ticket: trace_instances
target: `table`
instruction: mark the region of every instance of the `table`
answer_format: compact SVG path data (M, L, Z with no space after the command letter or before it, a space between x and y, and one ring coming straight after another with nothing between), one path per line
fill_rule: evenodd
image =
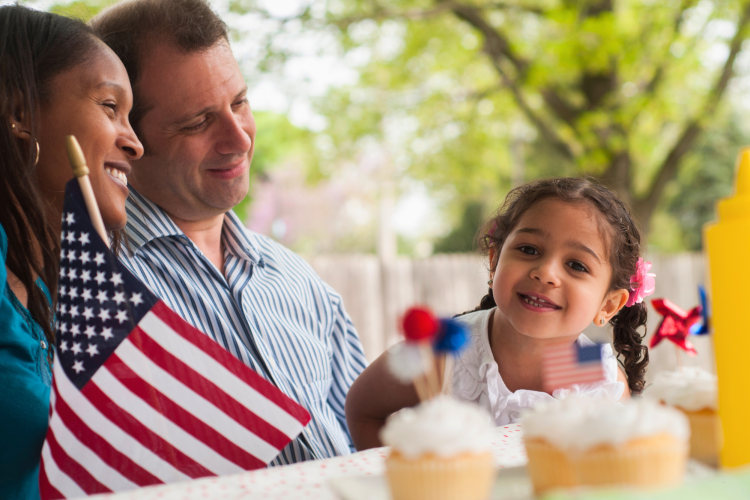
M98 500L186 500L205 499L228 500L282 499L339 500L328 486L328 480L342 476L377 475L384 473L384 461L389 449L384 447L369 450L345 456L247 472L235 475L200 479L183 483L145 488L118 494L99 495L91 498ZM496 467L503 468L523 465L527 462L520 424L513 424L494 429L492 444Z

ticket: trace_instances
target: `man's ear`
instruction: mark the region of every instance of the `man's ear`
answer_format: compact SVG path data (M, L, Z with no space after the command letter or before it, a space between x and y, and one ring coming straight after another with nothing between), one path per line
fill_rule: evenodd
M625 289L619 289L621 290L610 291L605 297L601 307L594 319L595 325L599 327L603 326L624 307L627 302L629 295L629 291Z

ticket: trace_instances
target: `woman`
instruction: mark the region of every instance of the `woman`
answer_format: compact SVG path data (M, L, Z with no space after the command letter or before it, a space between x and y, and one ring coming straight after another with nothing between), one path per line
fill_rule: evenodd
M59 240L65 183L73 177L65 149L65 136L72 134L78 138L87 159L92 185L108 230L122 229L126 221L124 203L127 196L128 161L140 157L144 150L127 121L133 97L127 74L119 59L79 21L15 5L0 8L0 178L0 256L3 261L0 272L0 444L0 498L38 498L38 466L48 423L51 348L54 344L52 303L57 289Z

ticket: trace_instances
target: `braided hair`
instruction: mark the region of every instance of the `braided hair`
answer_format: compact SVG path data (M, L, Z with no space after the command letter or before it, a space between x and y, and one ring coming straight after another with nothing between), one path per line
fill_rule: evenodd
M610 245L608 256L612 272L609 290L631 289L630 277L635 274L641 247L641 234L628 208L613 191L586 178L552 178L535 181L515 188L509 192L500 208L479 230L476 241L477 246L483 254L488 255L491 249L496 251L491 267L493 271L496 267L503 244L524 213L533 205L543 199L556 198L569 203L587 203L596 208L602 219L607 221L607 234ZM617 353L617 358L625 371L631 393L638 394L644 389L645 373L649 361L648 348L641 343L646 333L647 312L645 303L639 303L629 307L622 308L610 321L613 327L614 347ZM496 306L491 287L474 311L491 309ZM638 331L644 326L643 335Z

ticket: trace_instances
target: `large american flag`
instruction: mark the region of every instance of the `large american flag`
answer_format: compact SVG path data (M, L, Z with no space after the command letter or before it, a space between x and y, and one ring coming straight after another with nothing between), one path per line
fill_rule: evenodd
M543 354L542 374L545 391L550 392L560 388L570 387L575 384L591 383L604 380L605 376L602 359L602 344L583 346L573 343L556 343L547 346Z
M123 267L99 237L89 219L77 180L67 184L64 209L59 294L56 316L56 347L49 428L43 448L39 478L41 497L45 500L127 490L142 486L183 481L206 476L228 474L265 467L311 420L307 411L203 334L180 318Z

